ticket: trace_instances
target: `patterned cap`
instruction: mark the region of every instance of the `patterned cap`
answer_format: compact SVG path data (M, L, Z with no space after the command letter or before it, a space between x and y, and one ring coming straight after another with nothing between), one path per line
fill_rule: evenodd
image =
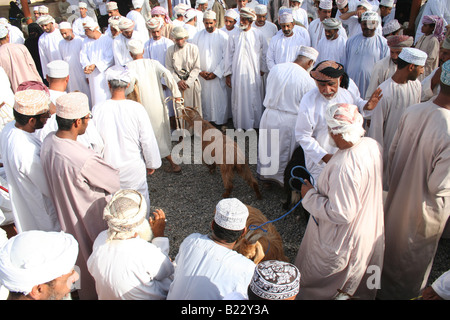
M109 11L114 10L118 10L118 7L117 2L111 1L106 4L108 12Z
M59 97L56 101L56 115L64 119L68 119L70 120L83 118L90 113L89 104L89 100L86 94L79 92L70 92Z
M405 62L420 66L424 66L427 58L427 54L423 51L419 49L415 48L403 48L401 52L398 57L399 58Z
M293 18L293 14L287 12L283 12L285 13L280 14L278 18L278 20L280 24L285 23L292 23L294 21Z
M254 10L250 8L244 7L242 8L241 8L239 13L240 17L251 19L253 21L257 20L256 19L256 14Z
M442 65L441 70L442 68L441 73L440 79L442 83L443 84L449 86L450 86L450 60L448 60Z
M296 266L288 262L273 260L269 260L267 261L263 261L258 264L255 269L254 274L249 286L252 292L259 297L268 300L285 300L294 297L298 294L300 286L300 272Z
M361 6L365 8L369 11L372 10L372 6L367 0L363 0L359 2L357 6L359 6L357 7Z
M342 76L345 72L344 67L340 64L334 61L330 60L326 60L319 63L310 73L312 78L318 81L327 81L334 80Z
M301 46L299 51L299 55L301 55L311 59L314 61L316 61L318 57L319 53L317 50L311 47L303 46Z
M382 29L382 33L383 35L387 35L399 30L399 29L403 28L402 27L398 21L397 19L394 19L385 24Z
M49 78L66 78L69 74L69 65L66 61L62 60L53 60L53 61L47 64L48 74Z
M363 13L361 17L361 21L378 21L378 17L379 17L378 13L373 11L367 11Z
M340 19L334 18L327 18L329 19L324 19L322 22L323 25L325 30L338 29L339 29L342 23L341 23Z
M320 0L319 4L319 8L327 10L331 10L332 8L332 0Z
M268 10L266 5L261 4L257 4L259 5L255 6L255 13L258 15L263 15L267 14Z
M413 37L405 35L391 35L386 38L387 40L388 46L392 48L399 48L410 47L412 46L414 41Z
M27 90L19 91L15 93L15 100L14 109L19 113L23 115L33 116L37 115L42 114L49 111L49 105L50 99L46 92L42 90L29 89Z
M348 0L336 0L336 4L338 9L341 9L346 8L344 7L348 5Z
M380 3L381 6L389 7L392 8L394 4L394 0L381 0Z
M249 213L248 209L242 202L235 198L230 198L221 200L216 206L216 210L214 220L218 225L228 230L233 230L237 231L245 228L247 220Z

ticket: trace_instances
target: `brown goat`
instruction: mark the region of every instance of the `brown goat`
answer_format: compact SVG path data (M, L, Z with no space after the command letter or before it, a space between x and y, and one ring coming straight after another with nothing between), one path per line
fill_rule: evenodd
M186 121L187 125L187 129L194 128L194 123L198 121L201 122L201 132L195 132L202 138L202 152L209 146L216 143L214 137L220 135L222 136L222 145L219 151L223 154L216 156L216 148L221 146L211 149L211 157L205 158L205 152L203 152L202 161L208 166L210 173L215 172L216 166L219 165L223 182L226 191L222 195L223 198L229 198L232 191L234 174L237 173L252 187L258 200L262 198L258 184L251 171L246 160L245 155L234 140L231 139L216 128L209 122L203 119L197 111L190 107L186 107L181 110L182 114L180 117ZM226 163L227 152L233 152L234 155L232 163ZM211 140L205 140L203 134L208 130L214 130L209 132L209 133L213 132ZM219 159L219 163L215 163Z
M284 253L283 242L281 237L273 223L269 223L261 227L268 231L266 232L260 229L247 230L246 234L236 243L233 249L245 256L257 264L261 261L274 260L284 261L288 262L289 260ZM250 225L259 226L268 221L261 211L253 207L247 205L249 212L246 225L248 229Z

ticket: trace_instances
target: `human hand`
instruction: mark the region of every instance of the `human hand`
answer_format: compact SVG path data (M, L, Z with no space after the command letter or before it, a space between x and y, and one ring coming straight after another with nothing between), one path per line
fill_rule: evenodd
M314 189L313 185L306 179L304 179L304 184L302 184L301 189L301 195L303 199L304 197L309 190Z
M323 161L326 163L328 163L331 158L332 158L333 154L327 154L322 158L322 162Z
M178 83L178 86L181 91L184 91L188 89L189 88L188 86L184 80L180 80Z
M166 217L164 211L161 209L156 209L153 213L154 218L150 217L149 221L154 237L164 237L164 232L166 224Z
M368 101L364 108L364 110L373 110L376 106L382 97L382 92L381 88L377 88L371 96Z
M155 171L155 169L151 169L147 168L147 175L152 175Z
M226 84L230 89L231 87L231 75L227 75L229 76L226 76Z

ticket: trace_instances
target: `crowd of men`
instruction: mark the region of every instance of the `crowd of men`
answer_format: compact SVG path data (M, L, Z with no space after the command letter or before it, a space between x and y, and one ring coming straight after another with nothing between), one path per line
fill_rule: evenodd
M450 212L450 60L449 8L444 0L427 0L414 37L405 34L395 15L394 0L291 0L288 7L277 1L238 0L235 9L222 0L177 1L169 11L165 2L153 7L143 0L135 0L124 15L115 1L104 2L96 15L85 2L79 1L77 17L54 18L44 6L35 10L36 22L29 25L27 37L3 17L0 22L1 135L2 225L13 224L17 235L3 236L0 252L0 279L2 299L60 299L68 296L75 282L79 299L179 300L260 299L336 299L340 293L359 299L450 299L448 272L428 287L428 280L440 238L450 234L447 223ZM256 170L262 183L284 185L284 171L297 148L304 150L302 162L309 175L300 189L302 206L311 216L294 262L266 261L257 265L232 249L247 230L248 207L236 198L222 199L215 208L210 234L192 234L183 241L173 262L168 255L170 243L164 235L165 213L161 210L151 213L147 177L160 168L175 175L183 169L172 157L172 143L179 127L179 113L183 106L193 107L206 120L225 132L228 127L258 134L258 151L277 150L277 172L270 171L271 163L258 161Z

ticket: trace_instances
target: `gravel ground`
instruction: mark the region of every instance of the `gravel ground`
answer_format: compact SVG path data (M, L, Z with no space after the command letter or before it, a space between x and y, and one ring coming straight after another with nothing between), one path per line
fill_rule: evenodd
M166 234L170 241L170 255L173 260L183 239L192 233L200 233L205 234L209 232L215 206L222 198L223 186L219 168L211 175L207 167L201 164L181 164L182 172L178 174L168 173L161 169L169 163L163 159L163 166L148 178L151 203L151 209L159 208L163 209L167 217ZM284 190L277 185L270 188L264 188L260 180L259 185L264 199L257 200L253 191L237 174L234 180L234 188L231 196L237 198L246 204L261 210L269 220L277 219L287 212L281 207L286 198ZM303 213L298 209L274 223L282 238L286 255L292 263L296 256L308 220ZM450 268L450 239L441 239L429 281L430 283ZM256 165L250 165L251 169L256 178Z

